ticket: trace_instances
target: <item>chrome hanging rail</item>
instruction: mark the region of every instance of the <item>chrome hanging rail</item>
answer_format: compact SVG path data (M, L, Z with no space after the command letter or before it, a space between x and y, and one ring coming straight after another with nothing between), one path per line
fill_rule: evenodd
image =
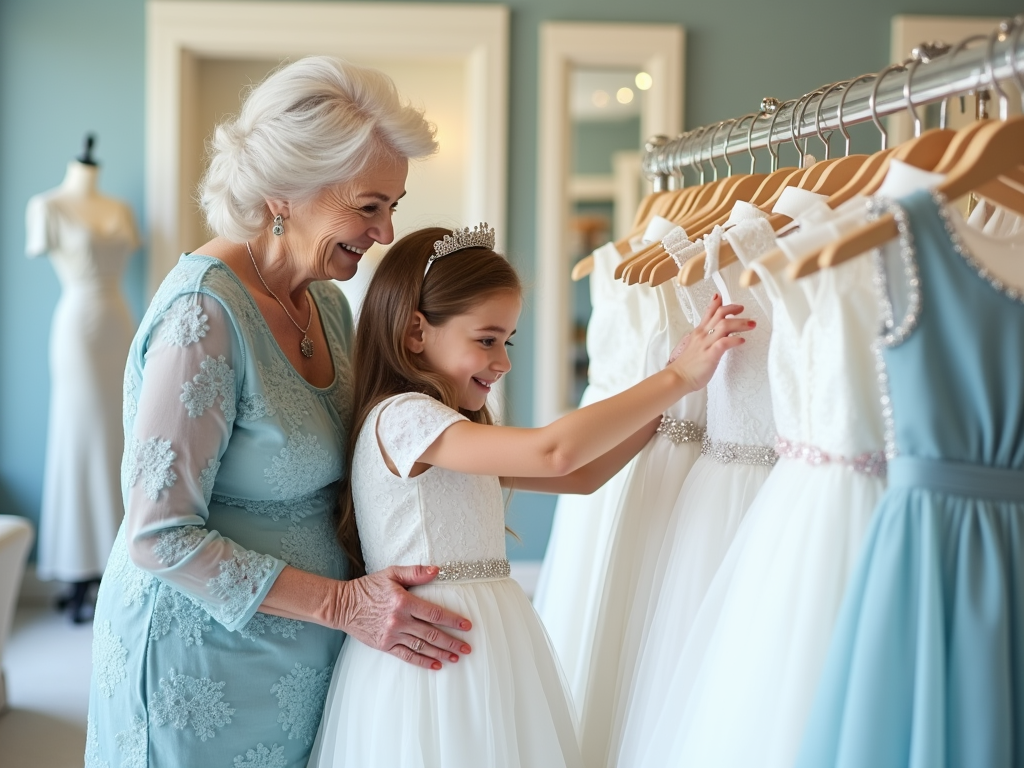
M773 166L777 166L779 144L817 137L825 140L832 130L840 129L845 137L848 126L873 120L882 133L883 148L887 136L878 118L908 110L917 131L921 129L916 107L943 101L942 120L948 99L988 89L1005 103L1006 95L999 83L1014 81L1024 94L1024 15L1001 22L991 34L970 37L951 47L941 44L921 44L908 61L891 65L876 74L862 75L851 80L825 85L794 100L779 103L776 99L765 98L758 112L691 130L672 140L660 135L648 140L642 166L645 176L653 181L655 192L679 186L683 169L697 168L704 182L705 162L711 159L715 177L719 171L712 160L724 158L730 169L729 155L748 153L754 166L754 150L768 147Z

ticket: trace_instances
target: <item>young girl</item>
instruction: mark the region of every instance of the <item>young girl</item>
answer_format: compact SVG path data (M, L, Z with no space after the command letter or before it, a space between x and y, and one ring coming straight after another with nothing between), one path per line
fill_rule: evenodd
M714 301L700 326L681 344L667 368L621 394L568 415L546 427L531 429L495 426L485 404L492 386L512 368L507 353L521 310L521 285L513 267L493 250L494 232L484 226L451 234L435 227L409 234L390 249L370 283L362 307L355 345L355 417L350 486L338 530L347 551L370 573L393 564L428 564L440 569L436 580L416 593L473 621L462 658L434 651L412 636L401 653L439 671L418 668L349 639L339 656L310 765L325 768L517 768L556 768L582 765L574 721L560 671L538 617L520 587L510 577L506 556L502 487L552 493L590 493L613 475L653 436L662 412L685 394L705 386L723 354L741 343L752 322L732 317L743 308Z

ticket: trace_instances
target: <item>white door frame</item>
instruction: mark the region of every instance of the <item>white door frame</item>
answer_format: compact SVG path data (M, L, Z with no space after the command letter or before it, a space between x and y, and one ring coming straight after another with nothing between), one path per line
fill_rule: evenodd
M570 268L567 237L569 214L570 147L569 80L572 67L635 67L652 75L654 86L646 93L640 121L643 138L658 134L677 136L683 124L684 28L672 24L582 23L545 22L540 31L537 244L536 262L537 302L535 345L534 424L544 426L567 411L568 384L571 376L569 285Z
M358 58L463 61L466 67L466 109L469 117L465 221L486 221L497 229L498 247L503 249L507 206L508 8L501 5L409 4L282 2L220 2L152 0L147 7L146 141L146 208L150 250L148 288L151 296L186 247L182 235L182 210L195 204L182 179L182 158L204 150L181 128L193 119L198 95L198 61L204 58L229 59L284 59L319 53Z

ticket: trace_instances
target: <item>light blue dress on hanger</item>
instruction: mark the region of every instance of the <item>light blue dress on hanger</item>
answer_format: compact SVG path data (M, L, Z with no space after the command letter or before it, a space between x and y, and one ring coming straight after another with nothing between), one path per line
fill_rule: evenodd
M335 538L333 520L351 416L352 386L349 357L353 321L346 300L332 283L314 283L310 289L330 347L313 353L331 356L336 377L328 388L314 387L298 374L272 336L250 293L222 261L199 255L184 255L160 287L131 346L124 379L125 452L122 467L122 491L127 512L102 581L94 624L93 664L85 762L86 768L155 768L189 766L216 768L305 768L343 634L314 624L256 612L285 564L333 578L344 577L344 558Z
M903 219L902 263L887 263L877 255L880 281L889 296L887 318L880 349L888 384L889 485L871 525L860 562L848 588L797 764L798 768L999 768L1024 765L1024 349L1024 301L1021 293L987 272L962 241L941 199L920 191L897 203L877 203Z

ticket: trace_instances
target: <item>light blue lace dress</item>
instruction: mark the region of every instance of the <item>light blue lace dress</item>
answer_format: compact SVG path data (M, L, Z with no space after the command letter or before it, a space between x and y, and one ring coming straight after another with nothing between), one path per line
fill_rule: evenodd
M250 294L222 261L186 254L162 283L132 344L124 377L125 452L122 467L122 489L127 515L116 540L100 590L94 626L93 666L85 764L87 768L158 768L164 766L202 766L206 768L304 768L343 635L313 624L256 612L285 564L336 579L344 576L344 559L331 528L351 414L351 314L343 295L330 283L314 283L311 289L329 344L336 379L325 389L313 387L296 372L272 336Z

